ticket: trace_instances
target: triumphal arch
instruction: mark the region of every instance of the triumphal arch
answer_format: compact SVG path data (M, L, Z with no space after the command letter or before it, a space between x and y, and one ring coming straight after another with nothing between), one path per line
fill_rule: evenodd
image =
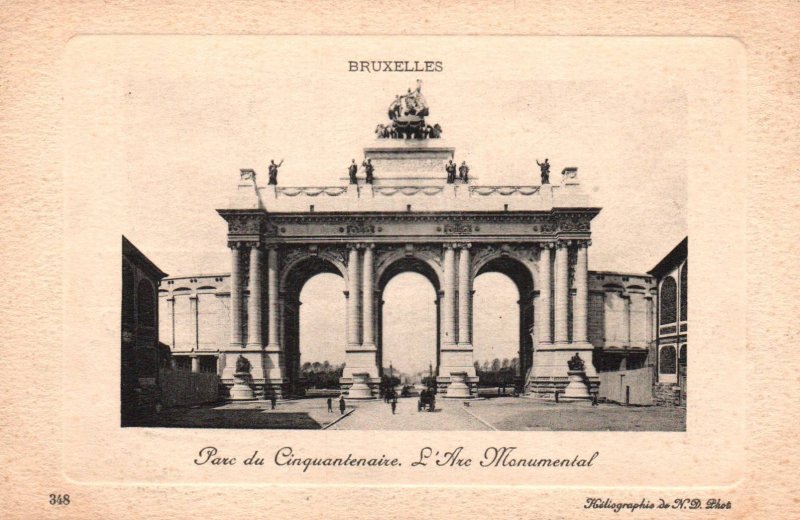
M456 162L456 151L440 137L441 127L426 121L430 112L418 86L415 99L400 95L389 108L390 123L376 128L377 139L364 148L362 164L351 164L349 177L343 176L338 185L313 187L285 187L278 183L278 165L271 166L267 184L251 170L242 170L240 181L228 207L217 211L228 222L228 243L231 253L230 300L230 344L224 347L222 381L231 386L237 358L248 359L255 391L283 395L296 391L299 377L299 294L305 282L318 273L334 273L345 279L346 317L345 367L342 382L352 398L365 398L376 392L382 372L382 294L390 279L409 270L424 275L436 289L437 346L436 371L438 387L446 395L465 398L476 394L478 380L473 363L473 279L485 272L502 272L513 280L519 291L519 373L529 394L545 396L568 385L568 360L578 353L585 362L587 384L595 391L599 383L592 360L593 349L587 338L588 277L587 265L591 220L599 213L582 190L576 167L563 170L559 184L550 184L545 166L542 170L542 184L527 186L491 186L478 184L479 172L469 172Z

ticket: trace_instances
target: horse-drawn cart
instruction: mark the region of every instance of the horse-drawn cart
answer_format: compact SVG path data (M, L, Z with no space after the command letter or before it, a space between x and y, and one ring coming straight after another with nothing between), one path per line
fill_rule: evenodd
M418 412L425 410L431 412L435 411L435 391L427 389L421 391L418 403Z

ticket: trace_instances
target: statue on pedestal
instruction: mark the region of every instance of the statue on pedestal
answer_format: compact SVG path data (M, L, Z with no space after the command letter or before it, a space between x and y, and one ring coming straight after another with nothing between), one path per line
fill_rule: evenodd
M468 178L469 168L464 160L458 170L459 172L459 177L464 183L468 182Z
M271 159L268 172L269 177L268 184L271 185L278 185L277 179L278 169L283 163L283 159L279 162L281 163L275 164L274 160Z
M567 364L570 371L584 371L585 367L584 361L580 357L578 352L572 358L568 360Z
M567 361L569 382L564 391L562 399L566 401L587 400L591 398L586 380L585 365L584 361L580 357L578 352L574 356Z
M374 176L374 168L371 162L371 159L367 159L361 164L365 167L366 177L365 182L368 184L373 184Z
M387 109L387 115L391 123L387 125L381 124L377 125L375 132L379 139L390 138L419 139L421 140L440 137L442 130L438 124L432 125L426 124L425 118L430 114L427 102L421 91L421 80L417 80L417 87L413 91L409 88L406 94L396 96Z
M538 158L536 161L540 167L541 173L541 185L549 184L549 177L550 165L548 159L546 158L543 163L539 163Z
M249 360L240 354L236 361L236 373L243 374L249 374L251 370L251 364Z
M349 178L349 183L352 184L357 184L357 169L358 169L354 159L352 159L351 165L350 165L348 170Z
M456 172L456 166L452 159L446 164L445 168L447 175L447 184L451 184L455 182Z
M233 385L230 391L230 400L250 400L254 399L254 392L252 387L251 364L249 360L240 354L236 361L235 367L236 369L233 375Z

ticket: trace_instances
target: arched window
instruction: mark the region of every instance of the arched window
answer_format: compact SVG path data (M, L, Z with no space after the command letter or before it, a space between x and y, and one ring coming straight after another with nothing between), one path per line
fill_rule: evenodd
M687 321L687 280L688 262L684 264L684 265L681 271L680 280L680 321Z
M141 280L138 286L136 302L138 319L138 324L146 326L155 326L155 304L154 291L152 286L148 280Z
M669 345L661 348L659 358L659 373L663 375L672 375L676 374L676 350L674 346Z
M660 294L660 324L662 325L676 322L677 285L673 277L666 277L662 283Z

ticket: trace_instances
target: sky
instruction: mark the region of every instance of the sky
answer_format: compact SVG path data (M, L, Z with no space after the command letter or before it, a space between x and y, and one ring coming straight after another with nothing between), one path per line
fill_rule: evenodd
M688 233L685 134L689 99L679 71L688 58L674 45L637 42L634 47L612 39L472 38L244 37L151 37L118 39L78 38L71 43L64 65L71 68L65 86L67 111L65 127L72 133L76 157L98 155L125 194L122 232L170 276L230 272L225 223L214 210L226 206L242 168L255 168L264 179L269 159L284 160L279 183L290 186L341 185L349 161L374 140L374 126L386 122L386 110L395 95L414 87L419 77L431 111L428 121L442 125L445 143L456 148L456 160L467 160L475 185L528 185L540 183L536 159L550 158L554 179L564 166L578 166L583 187L602 210L592 223L589 269L645 273ZM386 359L409 373L426 367L431 356L433 289L427 281L406 273L390 282L385 299ZM514 357L516 347L516 288L500 275L483 275L476 280L475 358ZM328 305L314 306L342 293L342 279L321 276L310 281L301 296L307 316L300 328L304 361L343 358L343 312L331 313ZM443 71L426 73L385 72L368 74L348 72L349 59L441 60Z

